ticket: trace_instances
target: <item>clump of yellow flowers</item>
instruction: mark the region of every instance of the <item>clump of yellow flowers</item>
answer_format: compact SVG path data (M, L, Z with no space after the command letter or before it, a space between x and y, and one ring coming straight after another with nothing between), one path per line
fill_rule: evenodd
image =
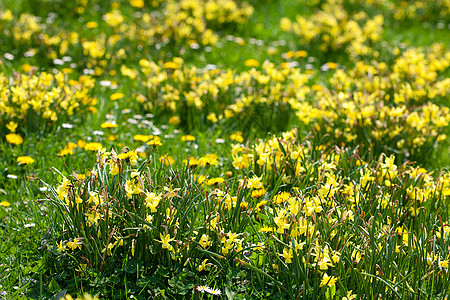
M67 121L76 113L83 113L95 110L96 99L90 95L95 82L90 76L81 75L77 80L68 79L64 73L59 72L53 73L43 72L36 74L30 74L16 73L12 76L7 76L0 72L0 93L2 96L0 99L0 127L5 126L9 131L14 132L17 130L24 131L46 127L43 125L50 125Z
M330 1L323 5L322 9L318 11L309 18L298 16L294 22L287 18L282 18L280 26L282 31L291 32L299 36L303 44L312 45L317 47L323 52L343 50L353 57L357 57L366 56L373 53L371 46L373 43L380 40L383 32L383 15L378 15L371 18L363 11L357 13L353 15L349 15L340 1Z
M434 177L423 168L396 163L394 155L388 156L383 154L374 160L364 161L356 150L312 144L310 140L303 140L296 129L269 138L232 146L231 156L225 158L231 161L236 175L230 178L199 179L200 163L187 167L187 160L175 174L174 166L159 163L156 153L144 162L135 151L126 150L119 154L113 150L99 149L96 163L88 177L64 176L57 187L48 186L50 193L48 197L64 216L66 230L57 244L57 255L71 257L84 267L79 272L100 268L106 262L115 259L133 258L150 268L175 264L188 268L193 272L210 272L220 263L237 264L266 274L275 280L302 281L300 269L307 270L321 280L319 285L328 293L335 293L337 289L344 289L341 294L351 291L352 286L345 286L341 270L350 264L364 274L375 263L381 265L385 255L394 255L396 261L405 260L412 250L421 255L420 261L425 273L440 268L448 268L448 255L444 249L436 248L439 240L448 240L448 225L430 227L426 237L418 224L448 201L450 183L448 171ZM395 282L395 272L388 271L391 266L385 265L382 271L389 282ZM216 165L217 157L209 153L209 165ZM272 257L276 263L265 264L266 257ZM423 244L428 244L426 250L418 251ZM89 260L88 267L82 260ZM443 272L435 276L446 276Z

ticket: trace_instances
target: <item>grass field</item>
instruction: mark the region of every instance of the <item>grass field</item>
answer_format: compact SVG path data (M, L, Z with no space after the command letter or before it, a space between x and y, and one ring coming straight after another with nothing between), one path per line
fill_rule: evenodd
M446 299L450 293L449 250L450 153L448 140L450 116L450 7L448 1L340 0L295 1L287 0L110 0L3 0L0 7L0 299Z

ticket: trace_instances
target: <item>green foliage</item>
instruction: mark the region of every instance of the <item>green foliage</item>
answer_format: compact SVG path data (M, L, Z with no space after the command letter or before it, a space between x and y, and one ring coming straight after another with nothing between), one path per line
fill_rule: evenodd
M5 0L0 3L0 240L0 299L214 299L358 299L393 298L444 299L449 293L449 212L450 176L448 172L449 98L448 1L339 0L335 1L135 0L93 1Z

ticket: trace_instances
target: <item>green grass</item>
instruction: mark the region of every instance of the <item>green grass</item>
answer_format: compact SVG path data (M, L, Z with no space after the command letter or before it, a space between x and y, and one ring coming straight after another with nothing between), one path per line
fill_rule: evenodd
M10 34L12 25L0 18L0 68L1 74L13 77L26 64L37 66L37 72L70 69L66 79L76 79L87 69L98 67L95 87L89 90L89 97L96 97L95 113L80 109L71 117L62 109L56 122L44 120L41 113L35 113L38 130L23 128L24 114L13 115L0 105L0 200L9 203L0 206L0 291L7 292L0 299L58 299L67 293L81 298L85 292L103 299L183 299L337 299L354 294L356 298L441 299L449 292L448 253L448 179L449 155L448 137L435 144L433 135L403 130L396 137L377 140L373 131L387 128L387 134L406 122L406 112L403 120L378 125L379 114L371 115L371 124L348 125L345 107L356 102L331 81L336 70L320 71L326 62L337 62L339 70L351 75L360 61L375 66L384 61L390 69L403 51L420 46L427 52L433 43L440 42L448 58L449 28L437 29L439 21L428 24L419 20L394 21L387 7L356 6L344 3L349 16L363 9L372 17L377 14L385 15L382 40L370 44L371 51L381 51L377 60L372 53L353 59L345 45L334 51L323 52L317 39L306 45L296 33L282 32L280 18L312 17L323 7L324 1L316 5L295 1L249 1L255 12L242 25L232 22L217 29L218 44L193 50L187 41L171 37L150 39L124 37L130 30L109 27L102 19L114 3L89 2L83 14L74 11L83 2L7 1L0 3L0 17L5 8L13 10L14 23L23 12L40 16L43 24L52 9L58 9L54 23L42 26L49 35L63 35L61 41L46 44L39 32L26 42L17 40ZM80 141L100 143L107 152L142 149L136 165L118 159L122 171L116 175L109 174L113 158L99 167L97 152L75 147L72 155L57 156L65 146ZM68 32L77 32L86 41L118 33L119 43L105 46L110 57L97 58L84 54L80 42L74 42L63 55L58 52ZM216 93L197 87L193 75L177 81L175 72L189 73L192 67L200 68L196 76L211 87L224 78L200 69L215 64L219 70L230 70L235 79ZM434 99L425 96L405 104L411 112L431 103L439 104L439 111L448 121L448 91ZM242 97L252 98L235 116L212 122L208 120L209 113L223 114ZM162 197L152 213L143 190L127 197L126 181ZM6 142L7 124L12 120L19 122L17 131L24 139L23 144L15 145ZM142 21L128 1L117 1L125 19L142 26ZM217 163L189 167L183 160L199 159L207 154L217 154ZM163 145L155 148L133 138L137 135L160 135ZM185 93L203 91L203 107L199 109L187 103ZM433 88L438 81L448 78L448 65L424 85ZM69 178L68 196L58 198L57 188L63 176ZM162 69L147 73L138 62L142 59L155 62ZM64 246L82 236L82 247L58 252L60 241ZM164 62L173 61L180 56L185 64L178 70L163 68ZM282 81L276 78L284 72L283 62L299 62ZM221 290L221 297L195 291L199 285ZM97 191L107 203L92 205L89 192ZM196 182L200 175L225 181L215 185ZM413 166L427 168L422 175L411 175L409 160L417 161ZM308 57L286 58L286 52L306 49ZM388 106L401 106L380 96L376 111ZM35 159L31 165L19 165L16 158L27 155ZM325 274L336 277L336 284L320 286ZM297 84L296 70L305 77L310 68L312 73L304 84ZM411 74L407 79L415 92L423 88ZM170 165L161 164L158 159L167 153L176 161ZM93 224L85 216L95 210L103 216ZM172 249L162 246L161 235L170 234ZM291 201L277 202L279 192L290 192ZM367 82L370 76L348 75L356 83ZM241 182L250 182L260 176L261 187L243 186ZM102 128L101 124L111 119L118 123L118 128ZM133 79L121 73L122 65L136 72ZM450 134L448 123L444 126L430 125L441 133ZM310 122L301 119L315 114L301 103L320 111ZM181 94L178 101L166 90L170 85ZM85 27L88 20L96 20L100 26L92 30ZM72 60L61 65L53 59L69 55ZM175 102L174 112L156 103ZM353 87L367 98L371 93L368 88ZM260 65L253 68L244 64L249 59L256 59ZM398 86L377 89L395 95ZM268 71L262 67L265 60L274 64L274 70ZM101 81L116 82L117 89L100 85ZM109 98L116 92L124 93L123 98L114 101ZM146 0L143 12L157 11ZM38 51L34 57L23 56L31 47ZM386 158L396 152L395 169ZM425 139L424 146L408 142L421 137ZM393 49L401 43L407 47L395 55ZM242 141L237 141L231 134L242 130ZM409 148L403 149L396 143L405 138ZM201 240L203 233L212 241L206 247ZM196 141L182 141L185 134L192 134ZM181 123L168 123L172 116L181 117ZM345 138L346 129L357 137L353 140ZM149 98L141 104L136 100L139 94ZM166 76L160 85L152 81L159 76ZM87 179L77 180L74 173L87 175ZM75 190L82 202L74 206ZM314 84L321 84L323 91L313 91ZM156 97L147 91L157 85ZM197 269L207 259L206 271ZM12 53L16 58L8 60L4 53ZM391 80L392 70L381 77ZM238 83L238 76L252 78ZM115 241L111 254L105 249ZM268 83L257 81L267 75ZM293 130L290 138L282 132ZM326 261L334 254L340 258ZM95 170L99 177L88 176ZM262 195L254 195L263 186ZM337 112L335 120L329 113Z
M387 27L385 33L385 40L392 42L396 41L397 42L405 43L409 45L420 47L425 47L430 45L434 43L443 43L447 48L450 44L450 39L448 36L448 29L444 28L439 28L435 25L428 24L425 28L425 24L413 22L412 23L393 27Z

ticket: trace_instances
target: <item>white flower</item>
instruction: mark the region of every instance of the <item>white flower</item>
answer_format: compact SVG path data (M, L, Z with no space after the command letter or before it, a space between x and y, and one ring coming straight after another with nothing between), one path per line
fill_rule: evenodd
M197 291L203 293L208 289L210 288L206 286L197 286L196 289Z
M100 85L104 87L108 87L111 86L111 81L106 80L102 80L101 82L100 80Z
M36 54L36 50L32 49L24 53L24 56L27 57L32 57Z
M200 286L196 286L196 291L203 293L207 292L208 293L212 295L221 295L221 291L218 289L214 289L210 287L206 286L202 286L198 285Z
M53 60L53 63L56 65L64 65L65 62L61 59L57 59L57 58Z
M13 60L14 59L14 55L13 55L9 53L5 53L4 56L5 59L9 60Z
M92 69L83 69L83 74L86 75L91 75L95 74L95 71Z
M208 293L214 295L221 295L221 291L219 289L215 289L209 288L205 291Z

